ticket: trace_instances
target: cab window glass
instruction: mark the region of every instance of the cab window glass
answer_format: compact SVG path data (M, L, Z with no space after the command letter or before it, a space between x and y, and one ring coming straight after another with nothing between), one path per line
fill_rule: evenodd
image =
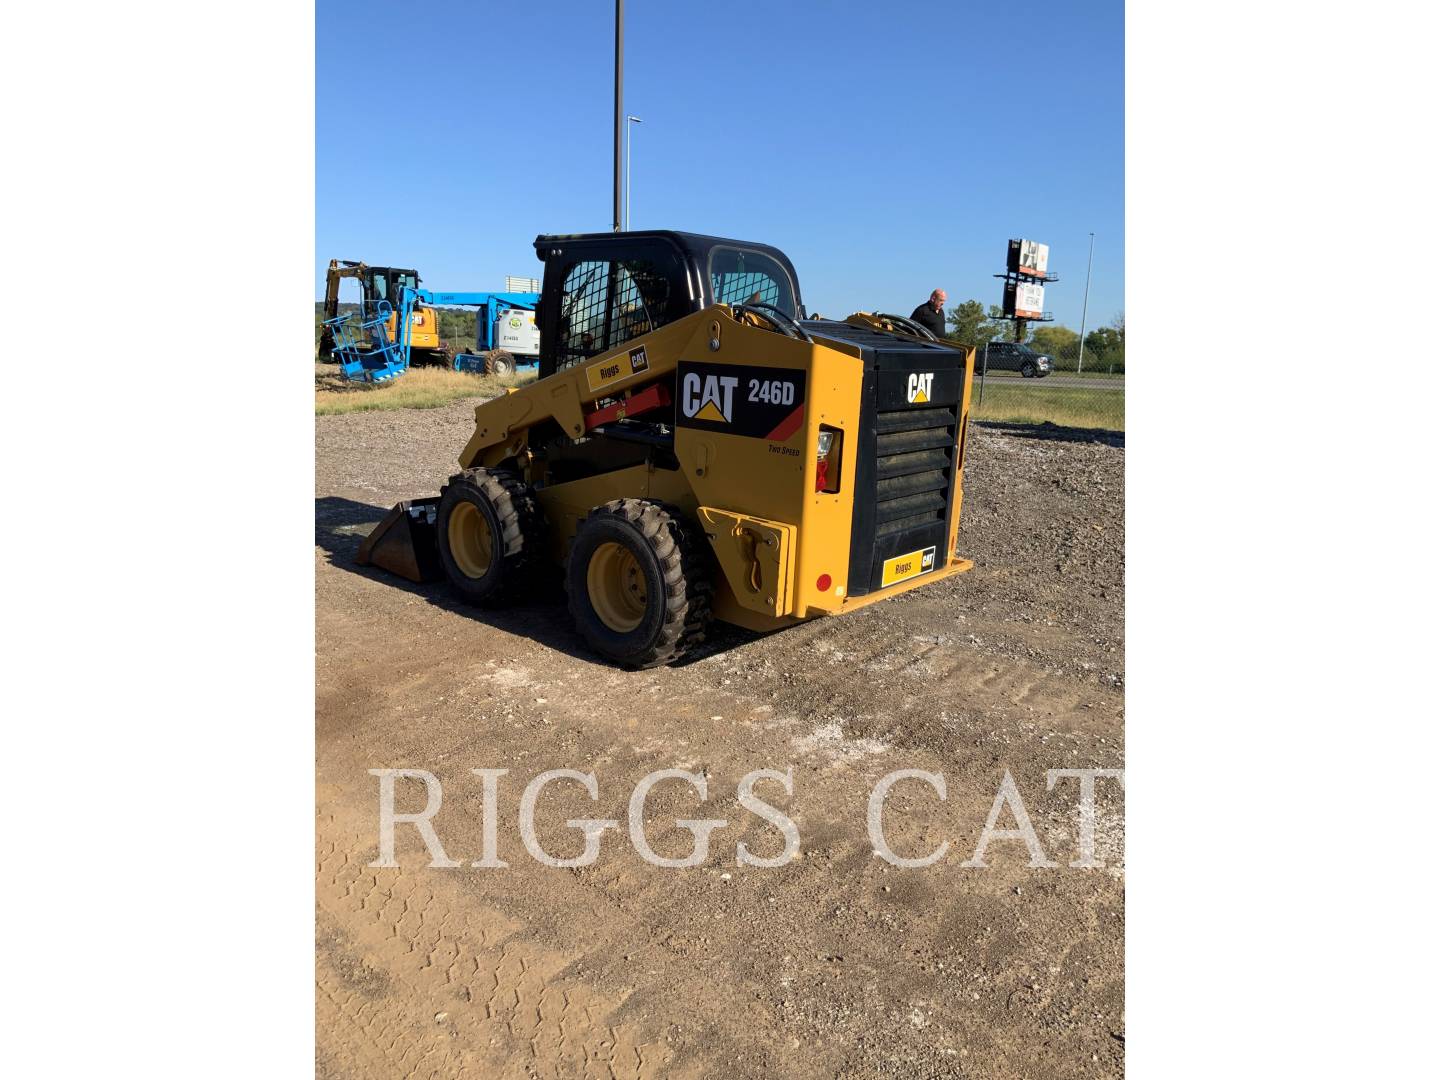
M555 359L557 369L572 366L604 350L606 299L608 291L610 263L603 261L585 261L573 264L565 277L561 292Z
M667 322L670 302L670 282L663 272L648 260L629 260L616 265L615 280L615 294L608 347L613 348L632 338L648 333Z
M672 300L670 279L662 269L648 260L638 259L619 262L594 260L575 263L567 273L562 288L555 355L556 369L572 366L590 357L617 347L670 321Z
M762 253L727 247L716 247L710 254L709 275L714 302L727 304L762 303L771 305L793 318L797 314L793 288L787 273L777 261Z
M369 301L366 306L365 316L372 316L377 312L379 301L390 300L387 277L382 273L372 274L372 280Z

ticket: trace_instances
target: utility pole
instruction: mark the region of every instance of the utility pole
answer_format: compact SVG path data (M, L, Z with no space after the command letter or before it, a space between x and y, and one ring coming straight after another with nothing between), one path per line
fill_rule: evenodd
M624 0L615 0L615 75L614 98L614 174L613 197L613 229L618 232L622 229L621 206L622 161L621 148L623 117L622 104L623 94Z
M626 134L625 183L625 205L624 224L626 232L630 230L631 146L633 128L631 124L644 122L641 118L627 115Z
M1080 333L1080 346L1077 367L1077 375L1083 372L1083 358L1086 322L1088 311L1088 292L1090 285L1091 269L1093 262L1094 232L1090 232L1090 238L1089 255L1087 259L1087 270L1086 281L1082 306L1082 319Z

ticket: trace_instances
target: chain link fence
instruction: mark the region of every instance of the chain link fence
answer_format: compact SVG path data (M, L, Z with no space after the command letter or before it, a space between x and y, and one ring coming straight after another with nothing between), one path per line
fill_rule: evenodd
M1124 432L1125 370L1123 348L1097 351L1087 345L1082 356L1079 341L1049 352L1033 344L1025 345L999 341L980 344L976 349L974 385L972 391L972 419L989 422L1067 427Z

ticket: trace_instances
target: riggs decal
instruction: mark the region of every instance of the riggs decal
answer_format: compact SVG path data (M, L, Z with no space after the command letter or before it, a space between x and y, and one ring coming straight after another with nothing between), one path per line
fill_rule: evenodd
M925 549L910 552L890 558L883 565L881 587L886 587L908 579L930 573L935 569L936 555L936 547L932 545Z
M627 357L615 357L592 364L586 368L586 377L590 389L595 391L647 370L649 366L645 346L639 346L628 351Z

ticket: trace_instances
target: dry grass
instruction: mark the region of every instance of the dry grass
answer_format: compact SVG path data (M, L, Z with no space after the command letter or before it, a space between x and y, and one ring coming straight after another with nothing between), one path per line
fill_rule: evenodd
M505 388L523 385L535 379L534 371L505 376L481 376L434 367L414 367L391 383L377 385L348 382L341 378L337 365L316 363L315 415L329 415L353 412L413 408L418 409L439 407L467 397L491 398L499 395Z
M1054 387L1043 387L1029 383L1022 385L1002 385L987 380L983 405L971 406L973 419L1033 424L1048 422L1063 426L1124 431L1124 390Z
M499 395L505 388L523 385L536 378L533 371L509 376L480 376L433 367L415 367L392 383L377 385L350 383L340 378L337 365L315 364L316 416L375 410L436 408L469 397L488 399ZM1124 390L1038 386L1033 380L1009 386L1009 380L987 381L983 404L972 407L974 419L1035 424L1047 422L1072 427L1124 431Z

